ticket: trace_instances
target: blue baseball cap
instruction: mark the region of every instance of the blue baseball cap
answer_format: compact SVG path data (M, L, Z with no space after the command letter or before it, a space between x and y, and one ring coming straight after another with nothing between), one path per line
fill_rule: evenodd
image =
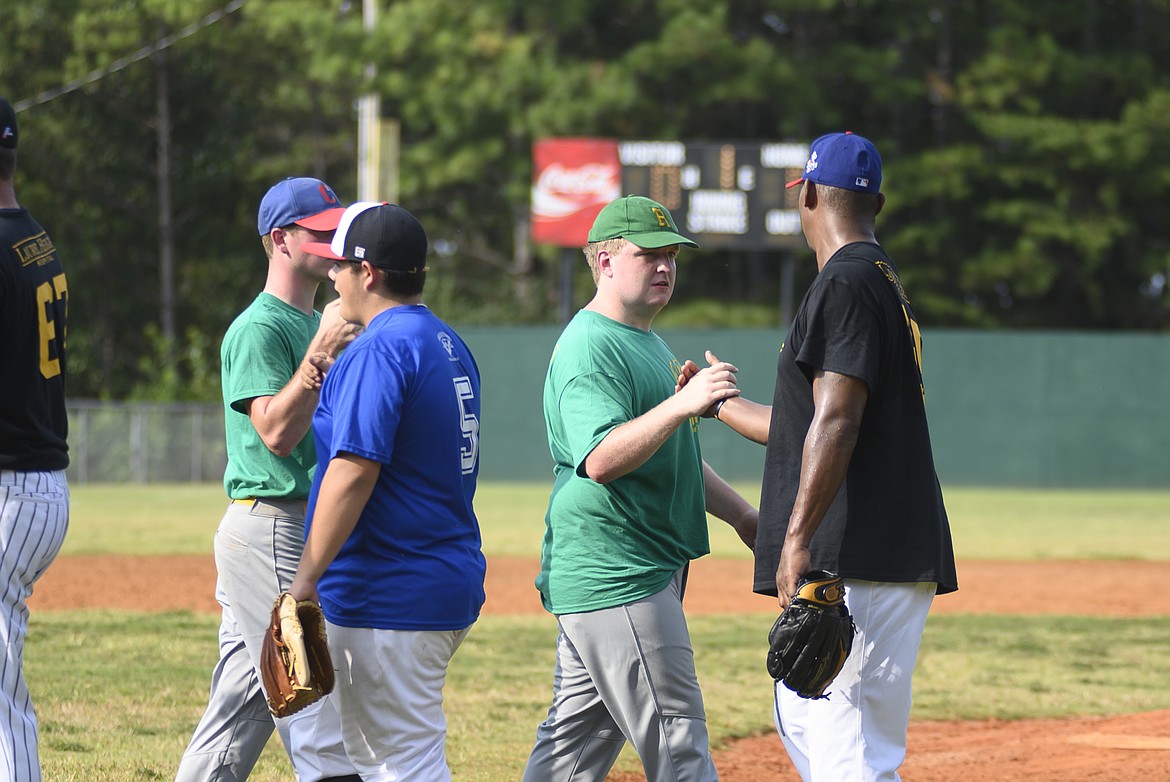
M258 214L258 231L261 236L266 235L275 228L295 224L314 231L336 230L344 210L334 191L325 183L315 178L300 177L286 179L272 186L262 199Z
M804 176L786 184L790 188L807 181L839 188L868 193L879 193L882 180L881 159L876 147L867 139L851 132L826 134L816 139L811 145L809 158L804 169Z

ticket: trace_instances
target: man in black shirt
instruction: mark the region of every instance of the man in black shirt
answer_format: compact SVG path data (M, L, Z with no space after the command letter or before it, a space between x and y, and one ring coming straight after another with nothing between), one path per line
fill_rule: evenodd
M22 656L28 616L26 601L34 584L58 554L68 526L69 494L64 471L68 463L64 393L68 291L63 270L51 238L17 202L13 183L18 135L15 111L8 101L0 97L0 366L4 366L5 382L0 403L0 586L4 590L0 638L6 655L0 676L0 779L22 782L39 782L41 776L37 746L37 723L22 672Z
M870 141L850 133L832 133L814 141L803 178L788 185L801 185L799 208L803 233L816 256L819 272L801 304L778 361L776 388L771 408L735 396L707 411L746 437L767 445L756 554L755 592L777 596L782 608L787 605L800 577L814 568L839 572L846 580L846 600L858 628L851 655L825 699L805 700L777 683L775 725L803 780L896 780L905 752L911 697L911 678L932 597L958 589L951 536L934 465L925 412L921 370L921 335L893 262L874 237L874 219L883 207L880 155ZM689 361L680 383L698 368Z

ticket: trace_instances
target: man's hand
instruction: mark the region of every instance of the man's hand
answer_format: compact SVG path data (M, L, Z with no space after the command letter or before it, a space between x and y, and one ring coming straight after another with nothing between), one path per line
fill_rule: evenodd
M687 359L682 365L676 381L675 393L678 394L702 371L693 360ZM738 383L733 373L738 373L738 368L727 362L722 362L708 349L704 354L711 370L720 365L731 369L733 383ZM714 417L716 404L722 399L718 399L699 414L702 417L709 418ZM736 393L721 397L724 399L739 395L738 387Z
M309 354L324 353L335 359L344 348L364 330L361 326L347 321L340 316L340 299L331 302L323 309L320 323L309 350Z
M676 399L685 406L689 415L709 417L713 414L713 407L720 401L740 394L736 375L738 368L730 363L719 361L710 350L705 353L710 366L700 369L690 360L683 364L676 382Z
M699 370L699 368L693 360L687 359L682 365L680 369L680 373L677 378L674 392L677 394Z
M325 376L336 360L327 353L316 353L305 357L300 366L298 374L305 389L312 391L320 391Z
M319 597L315 583L298 573L289 588L288 592L298 601L306 601L319 602Z
M788 606L796 592L799 579L811 570L811 555L807 546L795 544L787 539L783 545L781 559L777 570L776 579L779 604L782 610Z

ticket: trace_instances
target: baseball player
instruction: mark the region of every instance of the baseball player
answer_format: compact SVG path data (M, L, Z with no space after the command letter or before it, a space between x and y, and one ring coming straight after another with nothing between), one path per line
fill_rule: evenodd
M857 134L832 133L814 140L804 176L788 186L801 186L799 208L802 227L820 270L801 304L779 356L775 394L771 408L735 397L723 404L716 416L744 436L767 445L756 557L755 592L777 596L782 607L787 605L801 576L815 569L835 571L845 578L845 601L857 627L852 650L827 699L807 700L777 683L775 720L781 739L804 782L855 779L896 781L905 755L913 669L933 596L958 589L949 525L933 461L922 390L920 333L893 262L875 238L874 223L883 206L881 158L873 144Z
M2 549L3 618L0 627L5 654L0 683L0 778L17 782L38 782L41 778L37 722L23 674L23 651L29 614L26 602L36 581L52 563L62 545L68 525L69 492L64 471L68 464L65 394L68 287L53 241L16 199L14 183L18 129L14 107L0 97L0 363L5 369L4 391L0 396L0 542Z
M554 349L544 387L544 410L555 471L537 584L546 609L557 616L559 628L552 706L540 727L523 778L527 782L602 782L628 739L641 757L648 782L685 779L705 782L718 778L709 753L704 709L681 600L689 561L709 553L706 511L730 523L750 548L755 539L756 511L702 460L698 436L699 416L718 402L738 394L734 366L723 363L700 371L676 394L679 361L650 325L673 295L679 246L698 247L679 233L667 209L646 197L628 196L609 203L597 216L584 251L598 289L592 301L568 323Z
M473 501L479 466L480 381L476 362L463 340L422 303L427 247L426 233L414 216L398 205L360 202L348 207L332 242L308 245L306 250L334 260L332 276L344 317L366 327L326 375L313 425L319 464L311 492L309 529L301 564L290 592L299 599L319 599L326 617L329 644L338 673L334 698L340 711L346 751L364 782L445 782L451 778L445 755L446 723L441 700L448 664L476 619L484 600L485 563Z
M291 584L303 546L305 507L316 458L309 426L318 400L317 384L310 379L352 340L358 328L342 319L335 301L318 314L313 305L320 282L326 280L330 264L304 250L306 243L330 239L343 210L332 188L315 178L289 178L274 185L261 200L257 225L269 262L264 290L228 329L221 347L223 395L228 462L224 480L230 503L215 535L214 548L218 575L216 593L223 610L219 635L220 657L213 673L209 702L179 765L176 782L213 782L246 779L274 729L259 675L260 654L274 599ZM359 781L342 748L339 722L330 698L274 723L300 782L331 780Z

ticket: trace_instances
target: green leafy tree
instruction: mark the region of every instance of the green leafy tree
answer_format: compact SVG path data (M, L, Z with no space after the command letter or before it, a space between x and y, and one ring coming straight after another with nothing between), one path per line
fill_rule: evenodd
M213 396L218 343L229 322L260 289L266 266L254 229L256 204L269 185L288 175L326 178L346 201L356 197L356 99L371 89L381 96L384 116L400 123L399 200L422 218L433 243L428 299L444 316L461 323L552 322L557 316L559 253L527 239L532 143L545 136L702 140L808 140L830 130L851 129L873 138L885 155L888 204L878 234L897 260L922 322L934 326L1165 330L1170 324L1170 231L1161 214L1170 173L1170 149L1164 144L1170 107L1170 0L908 0L895 4L866 0L667 0L528 2L521 0L378 0L378 25L366 31L359 0L182 0L27 0L6 10L6 46L0 49L0 91L17 101L83 78L85 86L23 110L18 194L56 239L70 275L72 394L110 397ZM684 256L677 317L705 323L760 317L775 301L780 272L775 255L706 250ZM168 324L162 259L174 255L172 323ZM816 273L810 255L798 252L797 294ZM592 286L583 263L577 264L578 293Z

